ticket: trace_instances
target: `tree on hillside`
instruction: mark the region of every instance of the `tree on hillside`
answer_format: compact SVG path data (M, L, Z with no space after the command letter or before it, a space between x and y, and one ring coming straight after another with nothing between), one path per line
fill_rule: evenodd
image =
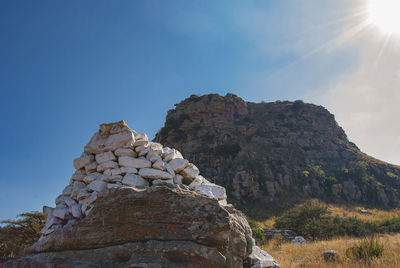
M8 259L17 257L21 255L27 247L31 245L39 239L40 235L40 231L43 227L45 223L45 214L38 212L29 212L18 215L16 220L9 220L1 221L0 223L5 225L2 227L0 227L0 262Z

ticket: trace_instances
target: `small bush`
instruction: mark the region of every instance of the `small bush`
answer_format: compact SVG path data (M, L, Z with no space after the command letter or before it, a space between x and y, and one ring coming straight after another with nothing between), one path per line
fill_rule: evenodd
M370 261L374 258L378 258L382 256L384 251L384 246L379 240L376 236L370 236L370 237L362 239L358 244L348 249L347 248L346 255L350 258L354 258L360 260Z
M301 109L304 105L304 101L302 100L298 100L294 101L294 102L292 106L292 109L297 111L297 110Z
M264 232L258 225L255 221L249 218L247 218L247 220L252 230L254 238L262 244L266 243L265 242L265 239Z
M398 176L397 175L393 173L388 171L387 173L386 171L387 176L392 179L398 179Z

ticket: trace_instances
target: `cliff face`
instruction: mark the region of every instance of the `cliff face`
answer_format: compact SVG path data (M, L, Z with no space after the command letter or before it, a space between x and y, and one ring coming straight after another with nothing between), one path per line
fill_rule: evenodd
M169 111L164 126L155 137L155 141L162 143L166 146L177 148L187 158L201 169L206 177L212 181L226 187L231 201L249 208L256 204L260 207L266 207L270 204L286 206L311 198L317 198L331 202L347 202L386 207L396 206L399 202L400 176L400 167L377 160L361 152L354 143L349 142L344 131L336 122L334 116L321 106L306 104L301 101L292 102L256 103L247 102L232 94L224 96L211 94L199 97L193 95L176 105L175 109Z

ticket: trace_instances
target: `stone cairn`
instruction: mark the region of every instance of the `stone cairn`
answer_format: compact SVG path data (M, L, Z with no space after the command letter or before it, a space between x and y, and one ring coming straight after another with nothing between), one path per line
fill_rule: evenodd
M41 232L45 236L60 228L66 228L89 215L98 197L107 195L110 189L124 187L146 188L160 183L179 184L184 184L197 191L217 200L222 206L227 205L225 188L210 182L200 175L199 169L193 164L186 160L178 150L165 147L158 143L148 141L147 134L137 134L134 130L130 129L124 121L100 125L99 131L93 135L80 157L73 161L75 172L72 176L69 184L55 200L56 208L46 207L42 208L47 218L46 224Z

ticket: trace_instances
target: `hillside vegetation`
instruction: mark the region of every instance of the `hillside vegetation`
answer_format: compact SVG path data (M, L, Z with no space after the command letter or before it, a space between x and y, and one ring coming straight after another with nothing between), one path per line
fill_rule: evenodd
M276 215L308 199L313 198L340 205L347 204L388 209L399 206L400 194L400 168L376 159L361 152L357 146L348 140L344 131L335 120L334 116L323 107L298 101L278 101L270 103L255 103L247 102L232 94L223 95L211 94L202 96L192 96L175 105L176 107L168 112L164 126L155 137L155 141L180 150L182 154L201 169L204 177L226 188L231 202L251 217L263 221L272 215Z

